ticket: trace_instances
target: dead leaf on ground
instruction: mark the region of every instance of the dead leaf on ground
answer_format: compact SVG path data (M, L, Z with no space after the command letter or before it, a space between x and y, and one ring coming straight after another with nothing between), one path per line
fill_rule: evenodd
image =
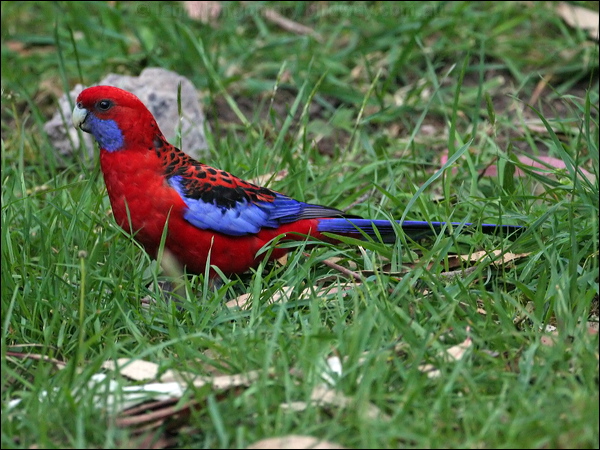
M159 376L159 365L152 362L122 358L115 361L108 361L103 364L104 369L118 370L121 375L136 381L159 380L142 385L120 386L115 380L110 380L109 388L111 396L104 400L104 403L116 406L119 413L116 419L117 426L130 429L133 436L141 437L145 445L136 448L164 448L174 441L167 435L158 436L160 443L147 444L157 438L156 432L162 429L168 433L182 432L181 428L187 424L191 410L202 407L202 403L193 398L183 403L181 401L190 384L200 388L208 385L218 398L232 389L250 386L261 375L257 370L241 374L212 376L201 376L188 373L168 370Z
M562 123L560 128L551 128L552 132L562 141L567 141L570 136L578 135L579 130L575 124L571 125L565 124L567 123ZM535 134L547 136L550 132L542 120L527 120L522 123L530 132ZM533 98L536 93L532 94L532 100L537 100ZM531 105L535 102L530 102ZM543 83L543 79L542 81L539 83Z
M526 257L530 255L530 253L522 253L516 254L508 252L503 252L500 250L493 250L491 251L479 251L468 254L458 255L449 255L447 259L448 268L451 269L462 267L466 261L466 263L480 263L487 259L491 260L490 264L495 266L500 267L509 263ZM428 268L430 271L433 267L433 263L429 263Z
M252 307L253 293L245 293L225 303L225 307L231 308L238 307L242 309L248 309ZM288 286L284 286L279 290L274 293L269 299L267 303L269 304L286 302L289 300L290 296L293 291L293 287Z
M159 365L152 362L141 360L130 360L125 358L121 358L116 361L105 361L102 365L103 368L114 371L118 368L120 374L134 381L141 381L154 380L157 378L159 370Z
M355 402L352 398L345 395L340 392L330 388L325 385L318 385L313 390L311 394L310 403L315 406L324 407L347 408L356 408ZM369 403L364 411L366 419L390 421L390 417L373 404ZM309 407L309 403L300 401L281 404L281 408L293 411L303 411Z
M599 24L600 20L599 13L586 8L572 5L562 1L556 8L556 11L559 15L569 26L582 29L588 32L589 37L597 41L599 40Z
M318 405L325 406L333 406L343 408L351 407L355 403L353 399L345 395L340 392L320 384L314 389L311 395L311 401ZM368 404L365 413L365 417L369 419L386 420L390 420L390 417L373 404Z
M469 255L462 255L460 256L463 261L476 262L481 262L486 258L491 259L491 264L499 267L509 263L526 257L530 255L530 253L519 253L517 254L509 252L503 252L500 250L495 250L491 251L481 251L475 252Z
M461 343L451 347L447 349L445 354L449 357L448 359L452 361L457 361L461 360L465 356L467 352L473 345L471 337L469 336Z
M313 292L318 296L323 298L338 295L338 293L342 293L342 295L346 295L346 291L353 289L357 286L357 283L349 283L342 285L329 285L321 287L305 288L298 297L298 300L306 300L310 299ZM252 299L253 295L250 292L239 296L229 301L225 305L229 308L233 308L238 307L242 309L249 309L252 305ZM289 301L294 289L290 286L285 286L273 294L269 299L267 304L282 303Z
M470 336L470 327L467 327L466 331L467 333L467 337L464 341L445 350L439 355L447 362L454 362L459 361L465 357L465 356L473 346L473 342ZM441 376L441 371L432 364L423 364L418 366L419 370L424 373L430 378L436 378Z
M531 168L532 171L547 176L554 169L567 170L567 165L563 160L548 156L538 156L534 159L528 156L522 155L518 155L517 157L520 163ZM481 177L498 177L498 168L496 164L491 164L484 169L480 174ZM592 182L595 180L595 175L584 168L580 167L578 168L582 175ZM526 172L519 167L515 167L514 177L522 177L526 176ZM440 164L443 165L448 161L448 154L445 150L440 159ZM453 167L452 171L453 175L458 173L458 167Z
M561 159L548 156L537 156L535 160L526 156L519 156L519 160L520 162L533 168L536 168L548 170L549 168L562 169L566 170L568 165ZM580 166L579 170L588 180L593 181L595 180L595 175ZM518 167L516 167L515 174L517 176L525 176L524 172ZM543 172L538 172L539 173L545 173Z
M118 369L120 374L135 381L141 381L158 380L159 384L178 383L184 388L190 383L197 387L201 387L208 384L217 390L226 390L233 387L248 386L258 378L260 372L256 371L251 371L240 374L212 376L203 376L179 371L167 370L158 379L159 368L158 364L146 361L138 360L130 360L126 358L119 358L116 362L110 361L106 361L102 366L107 369L112 370Z
M248 446L247 449L327 449L343 449L346 448L338 444L327 441L321 440L311 436L297 435L287 435L289 436L276 437L264 439Z
M438 273L439 279L450 280L457 278L464 278L477 269L477 264L484 262L484 258L491 260L489 264L497 268L503 267L508 268L515 261L526 257L531 253L524 253L516 254L508 252L503 254L500 250L495 250L491 251L482 251L464 255L449 255L447 261L448 271ZM385 269L378 272L400 280L408 271L398 272L393 272ZM408 269L414 269L422 263L418 259L411 262L407 262L402 265ZM374 275L374 271L363 270L356 273L364 277ZM433 262L427 264L427 270L430 271L435 267ZM426 294L430 291L424 290L422 294ZM466 263L470 263L470 266L464 267ZM503 256L498 258L499 254Z
M457 278L464 278L477 269L477 265L489 261L489 265L499 268L509 268L514 261L527 257L530 253L524 253L516 254L508 252L504 253L498 249L491 251L482 251L476 252L466 255L451 255L448 260L450 269L456 269L439 273L440 279L451 280ZM465 262L473 264L468 267L463 267ZM433 267L433 263L428 265L429 271Z
M94 383L91 387L98 391L98 407L108 408L117 413L115 422L118 426L129 430L131 440L126 448L167 448L177 444L176 434L182 434L188 425L191 410L205 407L204 402L193 398L186 401L182 401L190 385L200 388L207 385L216 395L217 399L222 399L232 389L235 395L240 392L239 388L250 387L261 374L257 371L230 375L208 376L197 375L187 372L168 370L162 373L158 364L147 361L121 358L114 361L106 361L103 365L104 369L115 371L129 379L147 384L128 384L116 380L103 373L95 374L90 381Z
M134 381L154 381L143 385L121 386L111 380L110 390L115 392L115 399L107 398L108 404L117 404L117 411L120 411L119 423L124 426L133 426L154 429L161 425L167 420L172 420L180 415L182 410L198 403L194 400L175 407L173 404L178 402L184 395L190 383L198 388L209 385L214 392L221 394L231 389L250 386L259 376L259 371L253 371L242 374L211 376L201 376L183 372L168 370L159 377L159 366L152 362L122 358L114 362L109 360L103 364L104 369L114 370L118 368L120 374ZM143 413L137 412L140 407Z
M342 361L339 356L335 355L326 359L325 364L325 369L321 373L321 378L325 381L330 385L333 386L337 383L337 379L338 379L342 376L343 366Z
M216 1L183 1L184 7L187 12L189 17L193 19L200 20L202 23L209 24L213 23L219 16L222 8L220 2Z

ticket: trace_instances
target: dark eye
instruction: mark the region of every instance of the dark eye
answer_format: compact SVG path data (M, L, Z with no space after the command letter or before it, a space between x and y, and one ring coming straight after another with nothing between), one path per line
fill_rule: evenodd
M109 100L100 100L97 104L97 108L102 111L107 111L112 107L113 103Z

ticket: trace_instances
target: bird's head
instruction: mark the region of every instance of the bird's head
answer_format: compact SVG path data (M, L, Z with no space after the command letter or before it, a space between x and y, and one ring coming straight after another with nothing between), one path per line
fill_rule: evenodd
M136 96L125 90L109 86L95 86L83 90L78 96L72 117L73 125L85 132L92 134L102 149L111 152L143 146L147 147L155 137L162 135L152 114Z

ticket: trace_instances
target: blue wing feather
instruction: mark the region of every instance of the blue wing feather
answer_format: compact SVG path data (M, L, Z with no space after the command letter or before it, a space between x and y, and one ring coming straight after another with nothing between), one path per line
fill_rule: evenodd
M210 196L196 198L188 192L181 176L174 176L169 179L170 185L175 189L187 206L184 217L188 222L201 229L211 230L233 236L240 236L257 233L263 228L276 228L282 224L294 222L301 219L343 216L343 212L336 209L298 201L271 190L269 200L260 200L255 198L239 196L226 204L219 204L217 200Z

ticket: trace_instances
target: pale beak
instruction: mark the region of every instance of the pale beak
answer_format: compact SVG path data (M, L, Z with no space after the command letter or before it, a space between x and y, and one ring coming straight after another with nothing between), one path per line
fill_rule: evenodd
M80 129L85 132L89 132L89 128L86 125L86 121L88 114L88 110L84 108L78 103L77 103L74 108L72 115L72 122L75 127Z

